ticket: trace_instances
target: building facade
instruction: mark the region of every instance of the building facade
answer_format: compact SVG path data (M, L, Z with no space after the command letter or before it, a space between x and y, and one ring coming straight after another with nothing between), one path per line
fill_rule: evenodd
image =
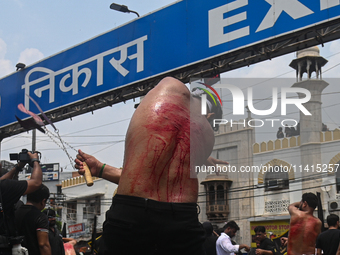
M102 226L105 219L105 213L110 207L112 203L112 198L117 187L117 185L103 179L95 177L93 177L94 185L90 187L87 186L83 176L78 176L62 181L62 192L65 197L62 210L62 222L66 223L68 236L75 238L84 239L90 238L93 230L94 224L96 221L96 231L98 232L102 231Z
M287 87L307 89L312 97L303 105L312 115L306 115L300 111L298 124L290 134L283 138L271 139L267 141L255 142L255 129L248 125L220 125L220 130L216 133L214 150L212 156L229 162L229 169L217 175L208 171L198 176L201 184L199 202L203 209L199 219L203 222L208 220L220 228L228 220L234 220L241 226L235 241L242 243L251 244L254 233L253 228L258 225L265 225L272 238L277 237L289 231L289 218L288 207L291 203L300 201L303 193L307 192L320 193L324 218L330 213L339 214L340 204L339 186L340 182L340 167L340 129L328 130L322 122L322 103L321 96L323 91L329 84L321 78L321 68L328 62L319 55L318 47L314 47L297 52L297 58L289 65L296 69L296 83L286 85ZM250 112L247 119L238 121L238 123L247 123L251 119ZM302 79L303 73L307 73L307 79ZM311 78L314 71L317 78ZM301 99L306 95L298 94ZM339 117L335 121L339 123Z

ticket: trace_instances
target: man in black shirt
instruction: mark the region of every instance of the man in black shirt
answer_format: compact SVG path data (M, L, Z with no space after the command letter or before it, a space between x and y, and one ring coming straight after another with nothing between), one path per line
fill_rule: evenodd
M279 139L284 138L284 134L282 130L282 127L279 127L279 130L277 132L277 139Z
M328 230L321 233L318 237L316 242L317 254L317 255L321 255L322 250L324 255L335 255L337 252L339 245L340 238L339 221L339 216L338 216L334 214L331 214L327 216L327 218Z
M40 211L45 208L46 202L50 195L49 190L46 186L42 184L40 188L34 192L27 195L27 203L23 205L15 212L16 224L17 229L19 234L25 236L25 240L21 245L27 248L29 254L40 255L51 255L51 249L48 236L48 219L46 215Z
M206 232L206 238L204 244L203 242L203 247L206 253L206 255L216 255L216 242L218 238L218 236L214 233L212 224L209 222L204 222L202 225Z
M257 242L259 242L259 245L257 249L256 250L256 255L275 255L277 252L275 246L275 245L270 239L266 237L266 230L264 226L258 226L254 229L256 236Z
M50 246L51 246L52 255L65 255L64 245L63 238L59 230L57 229L56 224L56 214L54 210L52 209L47 209L42 212L44 213L48 216L49 228L49 234L48 232Z
M9 244L9 238L17 236L15 228L14 211L14 204L17 203L22 195L28 194L38 189L42 182L42 172L39 163L38 153L32 153L28 152L28 154L33 163L33 169L32 174L30 180L25 180L21 181L13 180L15 178L25 165L27 163L20 162L16 165L7 173L0 178L0 246L0 255L5 254L11 254L11 248Z

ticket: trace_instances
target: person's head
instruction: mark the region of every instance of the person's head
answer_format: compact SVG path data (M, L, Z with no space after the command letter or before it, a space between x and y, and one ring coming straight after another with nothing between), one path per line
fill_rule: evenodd
M264 226L257 226L256 228L255 226L254 233L255 231L256 240L260 241L259 242L263 241L266 237L266 230Z
M213 227L211 223L209 222L205 222L202 224L204 229L205 229L206 235L208 237L212 235L213 231Z
M47 215L49 222L49 226L51 227L55 226L56 222L56 214L54 210L49 208L49 209L44 210L43 213L45 213Z
M222 119L223 111L222 113L222 108L220 104L219 100L215 94L214 93L210 93L210 95L209 95L204 91L198 88L194 88L192 92L191 93L193 97L198 98L201 100L201 95L206 94L207 96L207 118L210 124L214 131L218 131L219 127L218 123L214 125L213 120L216 119Z
M279 127L279 131L282 131L282 127Z
M235 236L237 231L240 229L238 225L237 225L235 221L229 221L228 223L224 225L223 230L224 228L224 233L225 233L231 238Z
M317 207L318 203L318 199L316 195L312 193L304 193L302 196L302 198L299 209L303 211L308 211L309 209L309 208L313 210Z
M27 195L27 202L30 202L40 210L44 209L44 208L46 205L47 199L49 198L50 194L49 190L44 184L40 184L42 185L35 191Z
M334 214L331 214L327 216L327 223L329 227L339 227L339 216Z

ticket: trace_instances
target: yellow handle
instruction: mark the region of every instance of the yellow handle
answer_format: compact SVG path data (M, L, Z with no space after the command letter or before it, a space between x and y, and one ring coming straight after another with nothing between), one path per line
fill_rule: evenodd
M91 173L89 168L85 162L83 162L83 166L85 170L84 176L85 178L85 180L87 184L88 187L89 185L89 187L93 185L93 181Z

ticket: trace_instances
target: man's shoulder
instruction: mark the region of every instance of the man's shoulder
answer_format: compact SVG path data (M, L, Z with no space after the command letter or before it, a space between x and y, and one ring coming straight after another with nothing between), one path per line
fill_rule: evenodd
M17 181L19 180L7 179L3 179L5 180L1 180L0 183L1 187L12 187L24 185L27 185L27 181L25 180L21 180Z
M159 82L155 88L159 90L164 90L182 94L183 93L187 94L188 96L190 95L190 91L189 90L184 83L172 77L165 77Z
M321 233L320 233L319 237L322 238L328 238L329 235L338 234L340 235L340 230L338 229L329 229L325 231Z
M329 229L321 233L320 234L317 238L317 248L322 248L322 246L328 243L335 236L339 236L340 238L340 230L338 229Z
M307 221L311 224L321 224L321 223L320 219L314 216L310 213L298 210L293 213L295 214L291 216L291 221Z
M22 204L17 210L17 212L26 211L34 210L35 207L32 205Z
M306 220L307 219L306 214L301 212L302 211L297 211L291 212L290 210L290 217L291 215L290 221L290 225L293 225L297 223L300 223Z
M218 238L217 240L221 240L229 237L227 234L223 233L221 233L221 234Z
M24 216L37 218L38 217L42 217L46 216L47 220L48 219L46 215L39 210L39 209L32 205L23 204L18 208L16 212L16 216Z
M20 198L25 192L27 188L27 184L28 185L26 180L17 181L17 180L6 179L0 181L0 186L2 195L4 195L5 199L6 200L10 199L14 199L16 200Z
M272 240L266 237L261 243L260 246L261 249L267 249L272 247L273 245L274 247L274 244Z
M314 223L320 227L321 227L322 223L320 219L316 217L312 216L310 217L314 219Z
M36 208L37 212L37 216L41 219L46 220L48 223L48 216L44 213L40 211L40 210Z
M270 238L266 237L264 240L264 242L272 244L273 242Z
M17 226L19 226L22 224L31 224L32 222L32 216L34 216L36 211L34 209L35 207L31 205L22 204L15 212L16 224L20 224Z
M136 110L131 120L128 133L138 131L139 133L142 127L148 127L148 130L153 129L159 129L159 125L164 126L169 123L177 122L183 124L187 123L187 120L190 116L190 92L186 86L181 82L173 78L167 77L162 80L156 87L149 91ZM179 118L183 121L178 122Z

